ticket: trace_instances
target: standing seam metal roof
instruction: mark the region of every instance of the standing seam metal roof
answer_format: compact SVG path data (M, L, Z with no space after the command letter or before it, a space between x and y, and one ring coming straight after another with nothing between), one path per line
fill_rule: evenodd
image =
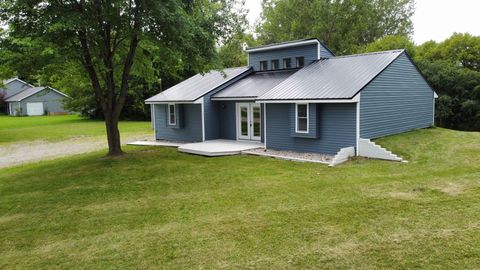
M47 87L31 87L33 88L29 88L17 94L12 96L5 100L7 102L15 102L20 101L28 97L36 94L44 90Z
M285 80L298 70L284 70L286 71L259 72L251 74L227 87L221 91L212 96L214 98L246 98L250 97L255 98L267 92L280 83Z
M192 102L203 96L218 87L247 71L251 70L250 67L238 67L234 68L228 68L223 70L224 74L218 71L211 71L202 75L203 74L198 74L191 77L146 100L146 102Z
M269 91L257 98L257 100L297 100L320 99L351 99L371 81L395 60L405 50L393 50L390 51L353 55L335 57L319 60L300 70L285 80Z

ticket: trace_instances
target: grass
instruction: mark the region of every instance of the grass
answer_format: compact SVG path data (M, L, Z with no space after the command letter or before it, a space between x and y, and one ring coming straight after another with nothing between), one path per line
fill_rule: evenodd
M14 143L19 142L37 140L58 141L78 137L105 136L105 125L103 121L85 119L77 115L53 116L23 117L15 117L0 115L0 144ZM119 126L121 132L131 134L136 133L151 134L150 122L140 121L122 121Z
M365 269L389 268L398 269L414 268L471 269L480 266L480 134L438 129L427 129L381 139L377 142L410 160L408 164L362 159L357 159L334 168L316 164L298 163L253 156L240 156L209 158L178 153L174 149L129 147L127 156L109 159L101 152L0 170L0 268L42 269L153 268L257 268L280 269L314 268Z

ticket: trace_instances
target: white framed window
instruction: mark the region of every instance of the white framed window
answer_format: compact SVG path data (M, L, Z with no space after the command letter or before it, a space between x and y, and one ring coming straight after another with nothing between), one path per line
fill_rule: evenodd
M284 58L283 61L283 69L288 69L292 67L291 64L291 59L289 58Z
M304 57L296 57L296 67L299 68L303 67L304 65Z
M307 103L297 103L295 107L295 111L296 129L296 133L308 133L309 129L309 104Z
M271 60L271 68L272 70L276 70L279 69L279 61L278 59L276 60Z
M264 71L268 69L268 62L266 61L260 61L260 71Z
M168 104L168 124L171 125L176 125L177 121L176 108L176 104Z

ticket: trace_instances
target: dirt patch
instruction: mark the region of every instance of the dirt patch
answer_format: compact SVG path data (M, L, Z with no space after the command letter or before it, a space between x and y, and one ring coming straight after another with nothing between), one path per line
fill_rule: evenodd
M10 215L0 216L0 224L5 223L22 218L23 216L24 218L24 214L13 214L15 215Z
M465 192L465 187L462 185L455 183L448 183L446 186L439 188L440 191L451 196L457 196Z
M106 139L103 137L77 137L58 142L49 142L40 140L36 141L12 144L4 146L0 146L0 168L8 167L26 163L52 159L104 149L108 147ZM135 140L143 140L152 136L150 135L128 135L121 139L123 143L126 143Z

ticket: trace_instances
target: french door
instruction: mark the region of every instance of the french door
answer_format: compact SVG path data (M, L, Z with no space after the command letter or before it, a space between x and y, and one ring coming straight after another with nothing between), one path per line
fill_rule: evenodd
M237 138L243 140L252 140L261 141L261 111L260 104L254 103L237 103Z

